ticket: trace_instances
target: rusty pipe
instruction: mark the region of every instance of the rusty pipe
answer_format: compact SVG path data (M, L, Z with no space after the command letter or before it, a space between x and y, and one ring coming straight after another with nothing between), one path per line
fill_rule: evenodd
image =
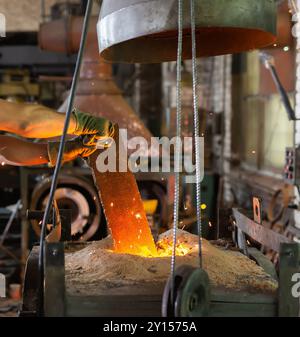
M107 62L99 55L99 51L96 28L97 18L92 16L81 72L75 102L75 106L96 116L102 116L118 124L121 129L128 129L128 138L137 137L144 137L150 144L152 135L124 98L120 90L117 86L112 76L112 64ZM78 51L81 31L83 23L83 17L72 16L50 22L42 23L40 27L38 38L40 48L48 51L65 53L66 54L74 53ZM67 102L65 101L58 111L65 111Z
M38 42L41 49L54 52L58 52L68 54L76 53L79 49L80 39L83 23L83 16L70 16L64 18L47 22L41 24L38 34ZM92 28L96 23L96 18L92 16L90 25ZM90 30L87 43L90 39L94 39L91 35L92 31Z

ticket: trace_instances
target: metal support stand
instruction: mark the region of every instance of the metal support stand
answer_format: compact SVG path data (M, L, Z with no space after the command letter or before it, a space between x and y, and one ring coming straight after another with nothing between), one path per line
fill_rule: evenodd
M64 243L59 242L57 243L44 243L44 297L44 315L47 317L65 317L65 271L64 248Z
M279 267L280 265L279 280L279 311L278 313L280 317L300 317L300 298L296 296L293 292L293 287L295 286L295 282L293 282L293 276L300 273L300 245L297 243L283 243L281 246Z

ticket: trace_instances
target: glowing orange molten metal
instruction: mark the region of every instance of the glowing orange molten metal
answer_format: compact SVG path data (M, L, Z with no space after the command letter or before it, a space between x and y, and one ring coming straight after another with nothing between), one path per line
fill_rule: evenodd
M157 251L150 228L148 224L141 197L134 177L132 172L110 172L100 173L96 167L96 161L99 154L97 150L90 158L90 165L93 170L95 182L98 188L105 215L114 243L114 251L120 253L126 253L145 256L157 256Z
M173 248L173 242L171 241L163 241L163 240L158 242L158 253L159 257L168 257L172 256ZM180 242L178 239L176 246L176 256L184 256L190 254L196 248L185 242Z

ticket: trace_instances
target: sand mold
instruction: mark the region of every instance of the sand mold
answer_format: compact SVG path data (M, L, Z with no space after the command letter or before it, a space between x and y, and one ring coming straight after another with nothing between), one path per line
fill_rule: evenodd
M124 254L117 254L111 251L112 242L109 237L101 241L94 242L75 252L66 253L66 276L67 292L74 294L96 295L107 294L120 294L133 291L137 294L149 293L149 289L154 287L160 293L170 273L170 257L150 258ZM238 290L273 293L277 290L278 284L254 262L238 252L214 246L207 241L203 239L203 266L209 276L212 286ZM186 256L177 256L176 261L177 265L186 264L199 267L198 252L198 237L184 231L178 231L179 246L183 244L190 250ZM158 246L167 247L172 239L172 233L168 231L160 236Z

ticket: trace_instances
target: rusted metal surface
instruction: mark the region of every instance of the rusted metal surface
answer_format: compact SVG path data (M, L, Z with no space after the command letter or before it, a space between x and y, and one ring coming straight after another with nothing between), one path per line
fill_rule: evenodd
M79 81L74 105L79 109L87 112L95 116L99 116L104 117L119 125L120 129L127 129L128 134L128 138L137 137L144 137L150 144L151 134L144 124L125 100L115 82L112 76L112 65L104 61L99 55L99 51L96 30L96 17L91 19L90 28ZM62 19L40 25L39 42L41 48L46 50L67 53L75 53L78 49L83 21L83 17L71 17L67 19ZM62 112L66 111L67 99L58 110ZM60 34L56 34L59 30Z
M70 54L78 51L80 43L80 39L83 22L83 18L80 16L70 16L65 18L52 21L41 24L38 35L38 39L39 45L41 49ZM96 19L92 18L91 25L95 25L95 20Z
M95 183L98 188L100 197L106 218L114 243L114 248L116 252L123 253L128 253L142 255L156 255L156 249L153 237L149 226L147 220L142 201L135 178L131 171L123 172L108 172L100 173L97 168L97 159L100 152L99 150L90 156L89 163L93 173ZM117 138L117 148L119 147ZM117 169L119 166L117 159Z
M253 208L254 220L257 224L261 224L262 222L262 212L261 203L261 199L257 197L253 197Z
M291 243L292 241L286 237L268 228L263 225L258 224L249 218L245 215L238 209L234 208L233 212L236 222L236 227L244 233L248 235L253 239L264 246L276 252L280 252L280 245L283 243Z

